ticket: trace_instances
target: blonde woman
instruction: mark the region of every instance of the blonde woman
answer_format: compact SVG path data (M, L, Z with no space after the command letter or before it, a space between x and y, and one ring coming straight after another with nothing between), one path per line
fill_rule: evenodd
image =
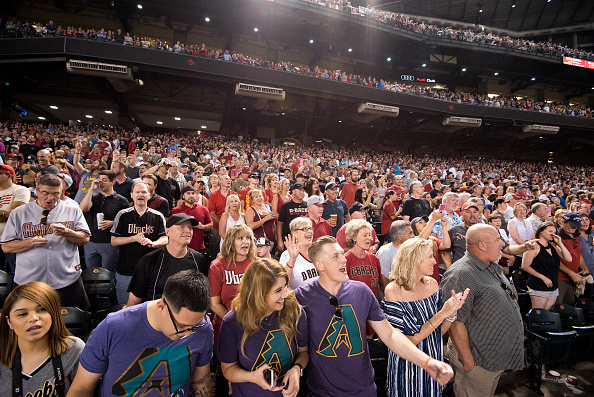
M272 207L273 211L277 219L279 215L279 211L283 203L291 200L291 196L289 191L290 187L290 180L286 178L282 178L278 183L277 189L277 193L273 196Z
M511 219L508 224L508 230L510 238L509 245L521 245L534 238L534 233L531 222L526 218L527 214L527 207L522 203L516 203L513 209L514 218ZM510 270L510 272L520 268L522 263L522 255L515 256L514 264Z
M309 257L308 251L313 241L313 227L310 218L300 217L292 220L289 225L291 233L285 239L284 245L286 249L281 255L279 262L285 266L289 276L291 289L294 290L299 287L310 283L318 279L318 272Z
M246 224L246 219L242 209L241 202L237 194L232 194L227 197L226 201L225 212L221 216L219 223L219 233L221 238L220 245L220 249L222 249L226 233L226 231L235 225L240 224Z
M227 232L226 238L221 250L221 256L212 262L208 276L208 278L211 288L211 308L215 315L213 323L215 332L215 339L218 339L218 332L223 318L230 309L232 301L236 295L239 287L240 280L249 264L256 258L256 249L252 230L244 224L239 224L230 228Z
M293 397L298 394L301 371L308 363L308 328L305 314L288 285L289 277L284 267L273 259L261 258L251 263L244 273L237 295L231 303L231 311L224 317L220 333L218 354L224 375L232 384L233 396L254 396L263 394ZM277 380L272 387L265 379L264 372L270 369L274 370ZM275 342L278 337L281 343L269 343L269 335L274 335Z
M272 173L265 176L265 203L268 205L272 205L273 200L278 188L279 178L277 174Z
M248 195L250 199L250 202L254 204L246 210L246 224L253 230L255 238L265 237L273 243L276 241L274 222L275 218L274 212L270 211L264 200L265 200L263 192L257 188L249 191Z
M443 360L443 340L442 336L456 319L456 312L463 304L468 294L468 289L462 293L451 292L451 298L444 303L437 281L431 277L434 266L437 266L433 252L433 241L415 237L406 241L400 246L394 259L389 283L385 290L385 298L381 306L392 326L407 336L409 340L421 350L437 360ZM390 350L388 362L388 373L386 385L387 396L441 396L443 388L422 369L399 357Z

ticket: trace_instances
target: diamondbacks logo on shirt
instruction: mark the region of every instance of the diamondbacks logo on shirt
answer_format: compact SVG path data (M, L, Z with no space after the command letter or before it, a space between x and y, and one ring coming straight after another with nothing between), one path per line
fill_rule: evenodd
M342 310L343 320L338 322L333 316L316 353L326 357L338 357L337 351L341 345L344 345L348 351L347 357L355 356L364 352L364 346L357 318L351 305L340 305Z
M112 384L112 395L124 397L157 396L183 396L184 392L180 390L189 379L191 367L191 356L188 346L175 346L160 348L147 348L142 351L124 373Z
M142 227L134 224L129 224L128 227L128 233L131 234L137 234L141 233L146 234L151 234L153 233L155 229L153 225L147 225Z
M54 233L53 232L53 229L51 224L46 223L42 224L34 225L30 222L23 224L23 237L24 239L33 237L38 236L42 236ZM55 222L65 226L69 229L74 230L74 222L70 221L65 222Z
M239 285L242 277L243 277L243 273L240 274L236 274L234 270L225 270L225 285Z
M280 330L269 331L263 344L257 359L255 361L251 370L254 371L267 363L281 378L292 366L293 358L293 353L290 346L290 343L287 339L285 334Z

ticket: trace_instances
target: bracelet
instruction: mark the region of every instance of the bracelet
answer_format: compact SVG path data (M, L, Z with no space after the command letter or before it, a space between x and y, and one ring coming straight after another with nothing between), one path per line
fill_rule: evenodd
M435 331L435 328L431 322L429 318L429 320L427 322L433 331Z
M433 359L433 358L429 356L423 363L423 368L425 372L428 372L426 366L427 363L432 359Z
M295 266L290 266L287 262L286 266L291 269L295 268L293 267Z
M302 373L304 369L304 367L299 363L295 362L294 365L294 366L298 366L300 368L300 372Z
M446 320L450 322L452 322L456 321L457 317L457 315L452 316L454 317L446 317Z

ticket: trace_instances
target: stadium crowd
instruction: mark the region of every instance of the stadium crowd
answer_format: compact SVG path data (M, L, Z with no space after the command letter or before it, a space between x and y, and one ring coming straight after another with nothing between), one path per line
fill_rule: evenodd
M282 396L377 395L371 356L387 360L386 394L440 396L451 377L456 396L492 396L503 371L524 368L524 330L516 289L506 275L520 268L526 271L532 308L548 309L555 301L573 305L578 296L591 299L594 250L590 221L594 194L594 167L434 156L315 145L277 145L248 139L84 125L76 126L8 121L0 125L1 262L17 284L4 303L0 334L5 343L0 348L0 394L8 394L11 386L32 394L61 390L62 395L76 396L121 394L122 390L147 391L153 388L168 394L212 395L211 371L217 374L216 395L252 396L259 393ZM83 267L104 268L115 273L117 300L129 307L111 314L96 327L85 344L67 332L60 315L60 304L88 309L90 304L80 276ZM450 343L444 347L444 333L449 332Z
M218 48L207 48L205 44L184 44L179 41L170 44L157 38L145 36L132 35L128 32L107 30L103 28L99 30L57 26L51 21L46 25L26 22L22 24L11 20L5 24L0 19L0 37L50 37L63 36L116 44L127 45L149 49L172 52L177 54L206 57L213 59L298 74L394 92L423 96L439 100L500 108L508 108L526 111L533 111L563 115L592 118L592 112L590 107L579 105L569 105L552 101L542 102L523 97L507 95L491 96L474 92L460 92L428 86L410 85L375 77L354 74L339 70L330 70L317 66L298 65L285 61L274 62ZM497 36L487 35L475 35L471 32L464 32L461 37L472 35L473 41L478 42L477 36L490 45L506 45L513 42L532 43L525 40L502 39ZM404 28L422 34L428 34L422 32L435 32L435 27L429 28L423 23L417 23L399 16L390 16ZM559 47L550 43L535 43L536 48L546 48L549 54L549 48ZM447 32L439 35L443 37L457 35L451 28L437 30ZM570 53L572 49L563 46L563 51ZM384 13L372 13L372 15L385 16ZM593 55L590 51L588 60Z

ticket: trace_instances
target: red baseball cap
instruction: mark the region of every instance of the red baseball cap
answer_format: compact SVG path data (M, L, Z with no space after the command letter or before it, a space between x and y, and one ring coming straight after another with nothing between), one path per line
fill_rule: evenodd
M10 166L4 164L0 164L0 173L6 174L12 176L10 177L15 177L15 173L14 169Z

